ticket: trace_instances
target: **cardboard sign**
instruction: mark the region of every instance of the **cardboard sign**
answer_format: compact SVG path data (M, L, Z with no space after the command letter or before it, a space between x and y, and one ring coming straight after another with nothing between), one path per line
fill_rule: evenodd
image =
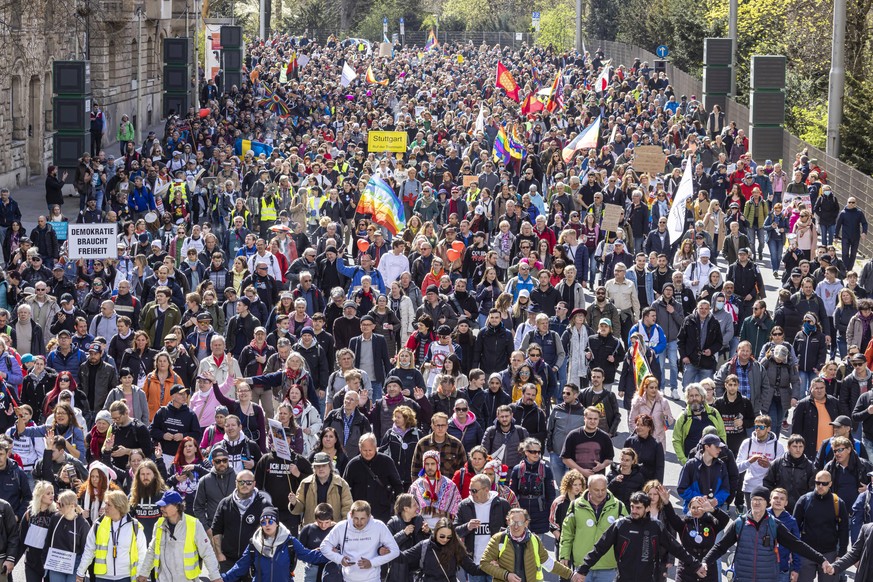
M601 230L604 231L616 232L619 227L624 210L620 205L614 204L604 204L603 218L601 225Z
M634 159L632 165L637 174L647 173L652 177L664 173L665 165L665 154L660 146L638 146L634 148Z
M474 175L463 175L463 186L465 189L478 182L478 176Z
M117 224L68 224L68 259L98 259L117 258L118 254L117 247Z
M368 151L373 152L405 152L407 148L407 140L408 136L406 132L394 131L370 131L368 134Z
M272 437L272 446L278 457L290 461L292 457L289 445L286 438L286 433L284 428L279 421L272 419L268 419L270 432Z
M387 42L381 42L379 46L379 57L392 57L393 48L392 44Z

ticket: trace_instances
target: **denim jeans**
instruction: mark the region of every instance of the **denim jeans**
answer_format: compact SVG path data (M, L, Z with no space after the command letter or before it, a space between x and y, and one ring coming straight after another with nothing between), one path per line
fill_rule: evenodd
M307 563L304 563L304 582L317 582L318 576L319 566Z
M549 460L556 485L556 488L559 488L561 481L568 470L559 453L551 452L549 456Z
M613 582L616 578L616 569L603 569L601 570L591 570L586 577L586 582Z
M799 371L799 376L801 383L801 398L802 398L808 395L811 382L818 374L812 371L808 372L803 371Z
M597 265L596 258L594 254L589 252L588 265L588 273L590 286L593 287L595 284L595 279L597 272Z
M702 380L713 375L715 371L708 369L699 368L691 364L685 364L683 374L683 387L685 387L692 383L700 382Z
M778 271L782 258L782 250L784 247L784 239L780 239L772 236L768 242L768 246L771 257L771 265L773 272Z
M765 241L765 230L761 227L755 228L750 226L746 230L751 246L751 250L755 257L763 257L763 252ZM756 243L756 238L757 240L757 246Z
M666 342L665 350L658 355L661 372L660 383L662 390L671 389L676 389L678 385L678 365L679 361L678 348L678 341ZM669 365L669 380L665 381L665 373Z
M836 228L836 224L830 225L818 225L821 232L821 237L822 245L828 245L833 244L835 236Z
M868 458L873 458L871 455L873 455L873 441L863 436L862 443L868 455Z
M491 576L485 575L471 575L467 574L467 582L491 582L492 579Z
M374 402L382 398L382 383L374 381L371 381L371 390L372 392L371 397L373 402Z
M781 430L781 423L783 418L784 412L782 408L782 403L780 395L776 393L773 398L768 413L771 419L772 426L778 437Z

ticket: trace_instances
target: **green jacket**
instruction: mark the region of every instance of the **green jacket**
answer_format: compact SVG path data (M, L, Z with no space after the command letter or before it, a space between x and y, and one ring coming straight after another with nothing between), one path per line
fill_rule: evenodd
M587 498L587 493L578 498L568 510L561 529L559 559L564 560L569 560L571 564L578 566L582 564L586 555L592 550L595 544L609 527L621 517L629 515L623 503L615 498L611 492L607 492L607 496L599 520ZM596 570L616 569L615 552L608 552L591 569Z
M678 459L679 463L684 465L687 460L684 450L684 444L690 428L691 409L689 404L676 421L673 434L673 447ZM705 412L713 426L717 429L719 436L725 443L727 439L723 421L719 412L704 402Z
M769 213L769 206L766 200L762 198L760 202L757 206L753 203L751 199L744 204L743 214L748 221L750 226L754 224L755 212L757 208L758 226L763 228L764 222Z
M130 121L120 124L117 132L116 139L119 141L133 141L135 134L134 127Z
M757 359L763 347L770 339L770 333L774 325L774 321L768 314L765 319L761 320L754 318L754 316L749 316L742 322L740 330L740 341L748 340L752 345L752 355Z

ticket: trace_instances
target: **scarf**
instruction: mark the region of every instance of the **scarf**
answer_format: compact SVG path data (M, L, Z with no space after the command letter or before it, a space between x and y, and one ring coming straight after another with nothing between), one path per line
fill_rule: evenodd
M404 398L403 394L401 393L395 397L391 397L386 394L384 398L385 403L389 406L396 406L403 402Z
M258 488L253 488L253 491L249 498L244 499L239 497L238 493L235 489L231 496L239 511L241 515L244 515L249 508L253 503L256 497L258 492Z
M99 459L101 455L101 449L107 437L107 433L100 433L97 427L95 423L90 432L89 448L93 458Z
M288 368L284 371L286 376L291 382L295 382L300 376L300 370L295 370Z
M411 429L404 428L400 428L395 423L392 427L393 432L398 435L402 439L405 435Z

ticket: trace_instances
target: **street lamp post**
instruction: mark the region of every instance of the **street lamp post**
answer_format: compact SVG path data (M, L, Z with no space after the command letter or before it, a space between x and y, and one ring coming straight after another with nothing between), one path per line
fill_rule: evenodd
M831 65L829 76L828 109L826 147L826 154L837 158L840 148L840 139L839 132L842 119L842 115L845 79L845 40L847 11L846 0L834 0L832 47Z

